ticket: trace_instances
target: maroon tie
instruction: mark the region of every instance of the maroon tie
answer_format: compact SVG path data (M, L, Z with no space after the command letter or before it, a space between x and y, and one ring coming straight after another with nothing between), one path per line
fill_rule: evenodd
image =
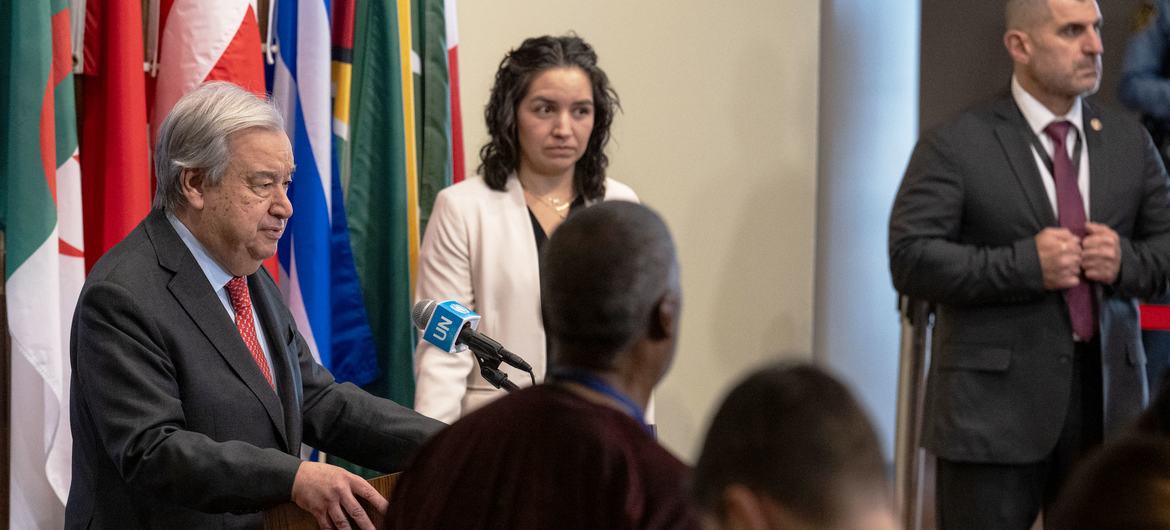
M244 342L263 375L271 387L275 388L269 367L257 337L251 310L251 304L245 277L233 277L226 285L235 314L235 321Z
M1079 238L1084 238L1086 234L1085 224L1086 220L1084 204L1077 182L1077 172L1069 156L1066 144L1068 131L1072 124L1067 121L1056 121L1047 126L1044 131L1054 144L1052 172L1055 183L1059 226L1067 229ZM1073 331L1079 340L1087 341L1094 336L1096 321L1094 313L1091 287L1086 279L1082 275L1080 284L1065 291L1064 295L1069 311Z

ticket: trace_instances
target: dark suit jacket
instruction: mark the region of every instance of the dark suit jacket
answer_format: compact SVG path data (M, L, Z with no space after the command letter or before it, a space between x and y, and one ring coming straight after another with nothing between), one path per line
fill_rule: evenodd
M387 473L401 469L411 452L443 424L347 384L339 384L313 358L265 269L247 278L259 326L264 325L279 393L272 392L199 265L161 211L157 209L95 265L83 288L73 322L71 345L72 385L73 480L66 512L67 528L259 528L262 519L258 511L289 499L302 442Z
M1067 408L1074 346L1066 305L1060 291L1045 291L1034 236L1044 228L1058 226L1029 145L1030 130L1009 93L925 134L916 146L895 201L890 222L889 249L894 286L901 293L937 304L932 363L926 393L923 444L941 457L958 461L1006 463L1038 462L1056 445ZM1124 427L1142 408L1148 397L1136 299L1165 291L1170 273L1170 201L1166 174L1146 131L1126 116L1085 103L1083 116L1090 167L1090 220L1108 225L1121 236L1121 269L1116 284L1096 286L1104 388L1104 424L1107 437Z

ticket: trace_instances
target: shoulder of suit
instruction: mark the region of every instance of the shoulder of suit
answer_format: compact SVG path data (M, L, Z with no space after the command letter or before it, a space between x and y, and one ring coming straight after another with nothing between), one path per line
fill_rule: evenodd
M490 189L482 178L477 176L449 186L440 191L436 204L443 202L463 208L471 207L488 203L493 200L508 202L509 192ZM638 197L635 191L629 186L615 179L607 178L605 200L617 200L638 201Z
M1086 100L1085 105L1085 126L1099 133L1104 137L1118 140L1123 143L1130 142L1144 143L1144 137L1148 134L1144 126L1130 113L1113 106L1105 105L1098 101Z
M952 138L962 140L965 144L982 133L991 133L1003 124L1027 126L1010 93L1005 93L995 97L978 103L969 107L947 121L929 130L925 136L948 139ZM1083 99L1085 126L1109 136L1132 134L1144 131L1143 126L1128 112L1090 97Z
M507 191L497 191L490 188L482 177L475 176L449 186L440 191L438 196L448 201L462 202L467 201L480 201L486 198L496 196L507 196Z
M997 127L1013 117L1013 113L1018 113L1009 95L981 101L960 111L943 121L924 130L919 140L935 143L966 145L977 138L990 138Z
M133 284L136 279L140 279L145 270L158 269L158 254L150 238L147 234L144 223L139 225L128 234L123 240L116 244L99 259L86 277L87 282L91 281L110 281Z
M621 200L637 202L638 196L631 187L621 182L611 178L606 178L606 189L605 200Z
M1086 120L1095 117L1103 121L1106 125L1110 123L1128 127L1138 128L1142 128L1141 124L1133 114L1118 107L1104 103L1096 99L1086 99L1084 104Z

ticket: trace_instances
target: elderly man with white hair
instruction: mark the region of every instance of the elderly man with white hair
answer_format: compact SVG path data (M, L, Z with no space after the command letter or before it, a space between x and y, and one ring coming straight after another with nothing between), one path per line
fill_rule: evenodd
M442 424L347 384L340 384L314 359L262 262L273 255L292 210L287 194L294 168L292 150L279 114L270 103L229 83L211 83L194 90L177 103L161 127L156 155L157 191L153 210L142 223L95 265L85 284L76 310L71 339L72 384L73 480L66 512L67 528L260 528L261 510L291 500L314 515L322 528L374 528L357 499L364 499L379 513L387 504L366 481L338 467L299 459L302 442L378 470L395 471Z

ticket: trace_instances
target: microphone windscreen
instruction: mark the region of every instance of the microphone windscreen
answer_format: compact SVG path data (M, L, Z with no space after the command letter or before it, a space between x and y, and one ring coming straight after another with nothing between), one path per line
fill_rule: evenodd
M435 311L436 301L432 299L424 299L419 301L412 307L412 320L417 329L424 329Z

